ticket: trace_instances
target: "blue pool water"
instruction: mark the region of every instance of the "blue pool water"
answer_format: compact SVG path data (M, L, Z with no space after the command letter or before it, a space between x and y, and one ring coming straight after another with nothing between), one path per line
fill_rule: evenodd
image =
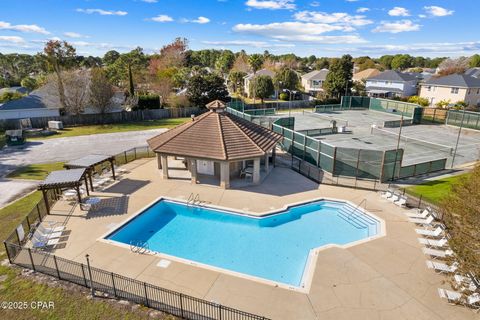
M207 207L199 208L168 200L160 200L106 238L129 245L133 241L143 241L148 243L150 250L217 267L294 286L302 286L302 277L310 250L328 244L345 244L375 235L378 229L378 221L358 211L354 212L354 208L342 202L318 201L292 207L285 211L262 218L258 218L212 209Z

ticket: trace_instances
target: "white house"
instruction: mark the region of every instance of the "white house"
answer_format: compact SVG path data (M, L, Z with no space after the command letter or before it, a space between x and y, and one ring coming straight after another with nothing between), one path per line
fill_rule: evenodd
M471 106L480 106L480 79L466 74L453 74L442 77L433 77L421 84L420 97L426 98L432 106L441 101L450 101L452 104L462 100Z
M392 70L387 70L375 76L366 79L366 89L368 96L375 97L408 97L417 94L417 86L419 79L416 75Z
M262 70L258 70L255 74L251 73L244 77L244 92L246 93L247 97L250 97L250 94L249 89L250 83L254 78L255 77L262 75L265 75L270 77L273 79L274 75L275 77L275 72L272 71L268 69L260 69Z
M301 76L301 81L303 88L304 86L305 91L311 94L315 94L319 92L323 91L323 83L325 82L327 75L329 71L328 69L323 69L319 70L315 70Z
M0 119L16 119L38 117L60 116L59 107L59 103L55 103L53 98L44 90L39 89L32 92L31 94L20 99L7 102L0 106Z

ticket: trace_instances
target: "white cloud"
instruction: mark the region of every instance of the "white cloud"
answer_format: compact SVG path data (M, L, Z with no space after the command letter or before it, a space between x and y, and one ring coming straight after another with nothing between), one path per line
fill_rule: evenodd
M259 35L283 41L305 42L318 43L362 43L366 42L365 40L356 35L324 36L321 34L333 31L344 31L349 28L342 26L323 23L285 22L273 23L261 25L257 24L238 24L233 27L233 31L238 32Z
M428 17L424 14L419 14L418 17L421 18L425 18Z
M395 7L387 12L391 16L410 16L410 15L409 11L405 8L401 7Z
M125 16L129 13L125 11L115 11L99 9L80 9L80 8L75 10L78 12L89 14L109 15Z
M90 37L79 33L73 32L65 32L62 34L66 37L71 38L87 38Z
M365 7L361 7L357 9L356 12L359 13L364 13L370 11L370 8Z
M199 16L197 19L191 20L192 23L205 24L210 22L210 19L202 16Z
M353 31L355 26L356 27L367 25L373 23L373 21L368 19L362 15L350 15L346 13L330 13L310 11L301 11L294 14L294 18L299 21L305 22L309 22L325 24L331 24L345 27L344 28L344 31Z
M175 20L171 17L167 15L162 15L164 14L148 19L149 20L157 22L171 22Z
M287 9L295 9L296 7L293 0L247 0L245 4L249 7L257 9L268 9L272 10Z
M318 1L314 1L310 3L310 6L315 7L319 7L320 5L320 3Z
M380 32L397 33L413 31L417 31L420 29L421 25L413 23L411 20L401 20L399 21L390 22L386 21L382 21L379 26L372 30L372 32Z
M372 45L359 47L356 49L366 53L376 53L380 54L385 53L426 53L424 54L432 53L456 55L461 53L478 52L480 49L480 41L475 41L473 42L459 42L453 43L449 42L437 43L415 43L411 44L387 45Z
M0 36L0 41L9 42L18 44L21 43L25 43L25 40L23 38L16 36Z
M260 41L240 40L227 40L223 41L202 41L203 45L204 44L215 46L239 46L241 47L246 46L258 48L280 47L295 47L295 45L293 44L276 43L274 44L264 41Z
M440 17L452 15L454 12L454 10L448 10L442 7L436 6L425 6L424 9L428 15L432 16Z
M50 34L51 33L39 26L34 24L28 25L23 24L17 25L13 25L10 23L2 21L0 21L0 30L6 30L22 32L29 33Z

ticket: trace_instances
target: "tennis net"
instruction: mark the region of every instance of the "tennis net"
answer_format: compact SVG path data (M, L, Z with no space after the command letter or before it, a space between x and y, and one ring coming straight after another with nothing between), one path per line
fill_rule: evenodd
M444 145L428 141L416 138L400 135L400 142L401 142L400 146L406 147L409 145L413 145L438 151L443 152L449 155L453 155L454 148L448 145ZM398 133L392 132L387 130L381 129L374 127L372 127L371 133L374 135L387 137L396 141L398 141ZM395 145L396 148L396 142Z
M348 126L348 122L347 120L332 116L324 114L317 112L305 111L304 109L303 114L306 115L307 115L319 118L329 122L333 120L334 120L337 122L337 126Z

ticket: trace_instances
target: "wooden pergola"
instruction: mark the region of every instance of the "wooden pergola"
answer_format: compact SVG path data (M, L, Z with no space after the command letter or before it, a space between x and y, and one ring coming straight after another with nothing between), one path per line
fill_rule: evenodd
M87 195L89 195L89 190L87 180L87 175L86 173L87 169L83 168L77 168L79 169L66 170L52 171L38 187L38 190L42 191L44 201L46 206L47 214L51 213L50 212L50 207L47 195L47 190L54 190L56 194L61 194L62 189L69 188L76 190L79 204L82 201L81 196L80 187L83 181L85 182Z
M114 156L104 155L92 154L80 158L75 160L70 161L64 164L65 169L73 169L82 168L86 169L86 173L89 181L91 190L94 191L92 179L92 173L94 170L95 166L100 165L106 162L109 162L111 167L112 172L112 176L114 180L116 179L114 166L115 158Z

